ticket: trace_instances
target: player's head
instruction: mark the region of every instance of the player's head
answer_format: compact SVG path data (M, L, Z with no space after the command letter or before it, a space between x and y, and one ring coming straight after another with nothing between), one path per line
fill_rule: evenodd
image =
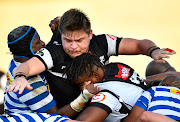
M88 34L90 33L91 29L91 24L89 19L83 12L78 9L71 9L67 11L62 15L62 16L60 20L59 27L60 33L63 34L67 32L67 31L71 31L74 32L72 31L82 30Z
M63 48L67 55L68 54L71 58L75 58L75 57L80 55L83 53L87 53L89 49L90 40L92 39L93 34L91 29L91 25L89 20L87 16L81 11L77 9L71 9L67 11L63 14L63 15L60 20L59 26L60 34L61 32L62 44Z
M88 53L85 53L81 55L74 58L72 62L66 67L66 71L65 72L67 76L68 82L69 80L72 84L73 83L77 84L81 86L85 82L91 81L93 83L99 81L101 81L103 76L104 76L104 72L105 68L103 64L100 61L98 57L92 54Z
M180 87L180 77L175 75L170 75L166 77L160 82L160 84L158 85L165 86L171 86Z
M148 76L155 75L161 73L172 71L177 71L173 68L175 67L172 67L166 60L165 63L159 63L154 60L152 61L148 64L148 65L146 69L146 78Z
M30 58L41 48L45 46L45 43L42 41L41 41L39 36L35 28L32 28L34 27L23 25L25 26L20 26L11 31L8 35L8 46L13 55L17 57L21 57L29 59Z

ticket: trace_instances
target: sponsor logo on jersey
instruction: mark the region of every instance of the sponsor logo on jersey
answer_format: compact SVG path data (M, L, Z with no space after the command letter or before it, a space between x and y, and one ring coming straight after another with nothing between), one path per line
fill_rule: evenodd
M117 65L119 69L119 71L117 75L115 75L115 77L122 78L124 80L126 80L130 75L130 70L132 69L125 66L118 64Z
M180 95L180 90L174 88L170 88L170 92L173 93Z
M104 56L105 55L99 57L101 63L104 64L105 59Z
M90 103L95 102L100 102L104 100L106 96L104 95L106 94L100 93L96 94L92 99L92 102Z
M42 56L44 55L43 50L45 49L41 48L36 54Z
M9 86L13 81L10 76L8 72L6 75L7 77L7 79L9 83Z
M61 69L65 69L66 67L67 66L62 66Z
M58 41L54 41L53 44L58 45L62 45L58 43Z

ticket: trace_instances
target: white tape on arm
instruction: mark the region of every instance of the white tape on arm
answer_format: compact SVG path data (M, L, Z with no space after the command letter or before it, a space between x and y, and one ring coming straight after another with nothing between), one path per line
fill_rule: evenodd
M89 101L90 97L91 99L94 94L88 93L90 92L86 89L84 89L82 93L73 101L70 103L71 108L77 112L80 112L88 101Z

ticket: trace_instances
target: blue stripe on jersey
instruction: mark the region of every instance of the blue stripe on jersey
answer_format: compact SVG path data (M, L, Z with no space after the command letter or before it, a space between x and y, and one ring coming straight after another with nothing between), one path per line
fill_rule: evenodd
M23 122L18 116L14 115L13 114L13 118L18 122Z
M148 99L146 97L142 96L141 96L138 101L143 101L143 102L148 109Z
M159 109L168 109L178 112L180 112L180 109L172 106L164 105L158 105L151 107L147 110L149 111L153 111Z
M180 117L173 115L165 115L175 120L180 120Z
M16 66L14 60L11 60L10 66L9 70L12 75L13 73L12 72L13 70Z
M5 102L5 103L9 110L10 109L14 109L25 110L29 110L29 108L25 107L26 108L21 107L17 107L12 105L7 102Z
M169 97L163 96L157 96L153 98L152 101L152 102L155 101L159 100L166 101L166 100L169 101L174 102L180 104L180 100L176 98Z
M148 101L145 103L144 104L144 100L142 103L143 98L145 100L146 99L147 100L144 96L141 96L138 101L137 101L135 105L139 106L140 107L146 111L147 111L148 105Z
M37 75L35 75L33 76L28 77L25 79L29 80L29 79L37 77Z
M36 82L31 84L31 85L33 88L33 90L42 86L45 86L45 82L44 84L43 81L40 81Z
M36 122L33 117L32 117L29 115L25 114L21 114L22 116L26 116L24 117L30 121L28 122Z
M43 120L47 119L41 114L37 113L39 117Z
M0 120L3 120L3 122L11 122L6 118L5 118L2 116L0 116Z
M18 100L12 97L8 91L7 93L6 93L10 100L13 102L20 104L21 104L23 103Z
M40 108L34 111L35 112L45 112L55 106L56 104L55 100L52 100L51 102Z
M63 116L64 118L68 118L66 119L59 121L61 122L65 122L70 119L69 118L70 117ZM56 118L54 122L55 122L59 120L63 118L61 117L57 118Z
M156 88L156 91L165 91L170 92L170 89L162 88Z
M151 88L147 90L150 94L152 98L154 96L155 92L152 88Z
M25 104L30 105L32 105L42 100L48 96L49 95L49 91L46 91L33 98L25 102Z
M48 99L49 103L46 103L44 106L40 105L39 106L37 109L39 109L38 112L44 112L48 110L53 107L56 103L54 99L52 99L52 97L49 92L48 89L47 83L46 83L44 75L41 72L40 77L37 75L30 77L27 78L34 78L38 76L39 77L39 81L38 79L33 79L34 83L31 83L32 88L33 86L33 90L34 90L42 86L44 87L44 91L39 92L35 98L33 97L35 96L29 96L27 99L27 95L34 95L29 92L33 92L27 89L24 89L23 93L20 96L17 91L15 94L14 92L5 94L5 98L6 97L8 98L5 103L5 105L7 108L7 113L16 113L16 111L22 113L25 111L27 112L28 109L28 112L32 111L29 105L33 105L34 108L32 109L36 109L36 106L32 104L34 104L42 100ZM17 61L17 63L13 60L11 60L11 64L10 62L8 73L9 72L11 79L13 79L12 73L13 69L14 69L18 63ZM21 99L25 101L25 102L22 103L20 100ZM47 91L46 89L47 87Z
M34 91L35 89L40 87L45 85L44 84L42 81L38 81L36 82L31 84L31 85L33 88ZM25 95L30 92L31 92L31 90L25 89L24 90L22 94L18 94L19 89L17 92L16 91L18 98L19 98Z
M42 79L45 80L45 77L43 73L41 73L39 74Z

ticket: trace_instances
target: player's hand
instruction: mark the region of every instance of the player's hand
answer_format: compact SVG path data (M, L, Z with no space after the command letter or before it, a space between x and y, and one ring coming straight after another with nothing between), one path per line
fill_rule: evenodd
M31 87L29 83L25 78L21 77L19 77L15 79L8 87L6 91L7 92L12 92L10 91L17 92L19 90L18 94L22 94L22 92L23 92L25 88L29 90L32 90L33 89L32 85Z
M52 20L51 21L49 25L53 33L55 29L58 28L59 23L61 16L59 16L57 17Z
M92 83L90 82L92 81L87 81L89 82L84 82L83 86L81 88L82 90L86 89L90 92L89 93L93 94L97 94L99 91L99 87L96 85Z
M153 51L151 55L154 60L161 63L165 63L164 57L165 58L170 58L169 54L170 55L176 54L177 53L173 50L168 48L161 48L163 49L158 49Z

